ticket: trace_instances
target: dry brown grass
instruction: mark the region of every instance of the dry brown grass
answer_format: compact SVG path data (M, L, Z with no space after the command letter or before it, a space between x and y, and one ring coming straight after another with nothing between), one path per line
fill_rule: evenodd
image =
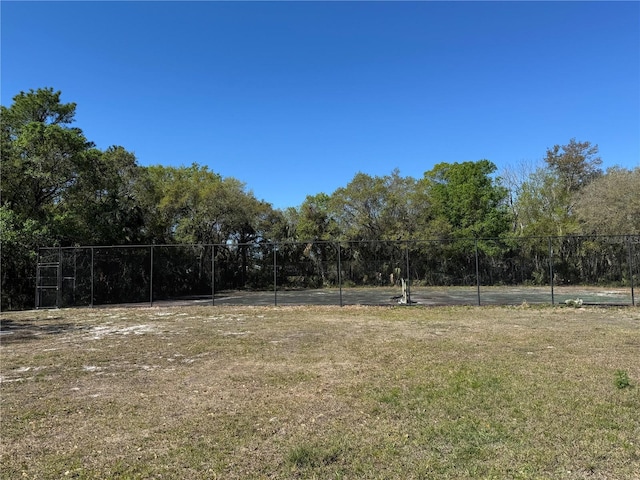
M72 309L3 314L1 356L1 478L455 478L563 478L640 479L640 314L637 309L490 307L415 308L319 307L181 307L169 308ZM619 389L614 380L618 371L627 373L631 386Z

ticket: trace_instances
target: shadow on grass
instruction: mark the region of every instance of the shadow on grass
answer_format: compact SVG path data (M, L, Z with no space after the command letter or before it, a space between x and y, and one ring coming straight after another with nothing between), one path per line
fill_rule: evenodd
M56 335L81 330L85 328L72 323L64 322L60 322L63 317L54 317L43 320L17 320L9 318L0 319L0 342L4 344L9 343L15 343L35 340L43 336Z

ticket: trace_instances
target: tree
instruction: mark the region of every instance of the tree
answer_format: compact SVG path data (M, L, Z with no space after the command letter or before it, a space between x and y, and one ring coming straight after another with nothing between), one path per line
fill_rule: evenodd
M60 93L48 88L16 94L10 107L0 106L1 133L0 137L2 182L0 186L0 207L2 211L2 250L0 256L2 268L2 302L4 307L8 303L13 308L22 308L33 293L33 287L28 280L35 270L36 249L38 245L60 243L62 239L60 234L65 228L64 204L68 193L76 184L80 175L89 169L88 161L93 144L86 139L80 129L68 126L74 121L76 104L72 103L61 103Z
M0 306L2 310L20 309L33 304L34 285L27 280L34 275L37 246L47 243L50 236L48 228L31 219L24 220L6 205L1 205L0 210L0 248L1 252L0 259Z
M517 213L517 224L515 229L518 234L526 236L536 235L553 236L567 235L580 233L580 225L575 215L574 208L580 191L603 174L598 167L602 161L597 155L599 147L588 142L579 142L572 138L567 145L561 146L557 145L547 150L545 158L546 168L539 168L522 184L516 200L514 209Z
M523 160L514 165L508 165L503 168L500 175L503 185L508 189L508 198L507 202L510 212L512 223L512 233L517 233L520 221L520 213L518 200L523 193L525 185L537 169L535 165L531 162Z
M581 223L585 233L601 235L640 235L640 167L630 170L614 167L582 189L576 201L576 215Z
M167 167L159 165L148 167L150 186L146 201L155 219L151 227L155 241L170 243L174 242L185 243L219 243L226 240L221 219L227 207L221 177L207 168L194 164L189 167Z
M397 168L389 175L382 177L375 177L362 173L356 174L352 181L345 187L337 189L332 196L332 204L341 233L346 239L355 240L396 240L409 237L415 223L412 214L412 201L416 183L412 177L401 177Z
M145 210L144 199L148 185L146 170L138 165L134 154L119 146L111 146L104 152L94 149L87 156L88 168L80 173L74 186L70 188L62 207L65 217L64 230L59 233L61 238L68 238L67 243L98 244L116 245L121 244L135 244L144 243L150 239L146 226L149 216Z
M339 231L335 216L331 206L331 199L327 194L321 193L320 194L307 196L300 208L296 231L298 239L305 241L309 240L314 241L323 241L336 239Z
M82 171L87 169L87 153L94 145L86 139L80 129L68 126L74 121L76 104L72 103L61 103L60 98L61 92L48 88L26 93L22 92L14 97L14 103L8 108L1 106L2 130L2 204L23 218L32 218L44 222L51 221L67 190L74 185Z
M422 257L420 263L425 275L429 272L440 271L439 279L432 278L426 281L437 281L441 283L469 282L469 272L475 270L475 254L477 245L480 251L494 256L498 254L496 242L490 241L477 242L471 239L503 237L510 229L510 217L506 201L508 192L500 183L500 179L492 177L497 167L487 159L474 162L470 161L459 163L438 163L432 170L425 172L419 186L420 194L430 206L424 210L419 221L421 236L426 239L439 239L441 242L422 242L417 245L418 252Z
M433 219L430 224L438 227L432 229L459 238L499 237L509 230L509 216L506 204L507 190L495 179L490 176L496 171L495 165L486 159L475 162L449 163L438 163L433 169L425 173L421 183L431 204Z
M265 216L266 226L264 234L265 238L273 242L290 242L298 240L297 230L300 217L300 211L294 207L289 207L284 210L272 210Z
M310 242L299 252L300 248L289 249L293 254L298 253L301 258L291 258L291 260L300 262L305 258L310 259L318 276L320 284L324 285L327 281L326 264L335 254L334 246L323 242L335 240L340 236L336 216L332 210L331 199L327 194L322 193L307 197L299 209L296 231L298 240Z
M545 161L550 169L558 178L562 186L569 192L575 192L579 190L601 175L602 171L599 167L602 161L598 154L599 149L597 145L592 145L589 141L579 142L572 138L568 144L563 146L557 145L546 151Z
M399 269L403 270L405 278L408 274L404 269L406 265L406 248L397 241L412 239L416 224L415 179L401 176L399 170L395 168L390 175L380 176L372 176L359 172L346 187L337 189L331 197L332 208L340 231L340 239L348 242L341 251L343 260L342 266L349 276L348 281L376 284L389 281L390 278L400 279Z
M234 178L224 178L205 167L193 164L189 167L169 167L157 166L149 167L151 190L149 197L156 219L152 227L156 239L161 238L166 242L213 244L224 245L217 251L221 261L235 269L236 273L232 275L237 286L243 285L248 277L249 265L249 253L247 244L254 242L267 242L273 226L274 214L270 204L256 199L251 191L246 191L245 184Z
M538 168L523 185L516 202L518 214L516 233L521 236L559 236L579 233L580 229L579 225L572 213L572 193L565 188L560 178L547 168Z

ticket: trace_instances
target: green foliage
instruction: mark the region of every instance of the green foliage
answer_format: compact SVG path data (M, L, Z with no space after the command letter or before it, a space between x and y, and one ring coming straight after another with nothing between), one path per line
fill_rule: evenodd
M358 173L347 186L336 190L332 195L331 203L340 232L342 238L348 240L393 240L410 238L415 224L415 219L412 200L415 190L415 180L410 177L401 177L398 170L394 170L390 175L382 177L375 177L362 173Z
M331 198L323 193L312 196L307 196L299 210L299 215L297 225L297 238L303 241L310 240L332 240L336 238L339 232L338 225L330 204Z
M289 452L287 459L289 463L298 467L314 466L317 462L317 455L315 450L307 446L303 445L296 447Z
M76 103L61 103L61 92L46 88L19 93L10 107L2 107L2 172L0 221L2 225L2 308L20 308L33 302L36 248L40 246L103 245L154 243L243 243L267 240L272 235L286 234L288 228L283 216L273 211L270 205L255 198L239 180L221 176L195 164L190 167L140 167L134 155L121 146L113 146L102 152L85 138L81 130L70 126L75 117ZM247 270L246 250L237 250L232 260L241 262L243 271Z
M601 158L597 155L599 150L598 145L592 145L589 141L579 142L572 138L568 144L563 146L557 145L547 150L545 160L550 170L558 179L564 189L568 192L575 192L579 190L601 175L602 173L598 166L602 163Z
M330 465L338 461L343 454L344 447L337 441L328 446L320 445L302 444L295 447L288 452L286 460L288 464L297 469L315 469Z
M518 217L517 234L524 236L556 236L574 234L579 232L579 226L572 213L572 194L563 185L559 178L550 171L545 169L537 169L522 186L521 193L517 200L518 208Z
M589 234L606 235L617 235L621 234L640 235L640 173L640 167L631 170L615 167L608 170L604 175L600 176L584 187L576 197L576 215L584 232Z
M243 183L233 178L224 178L205 167L193 163L190 167L175 167L153 166L149 168L151 194L148 207L154 214L153 232L168 242L175 241L182 243L223 243L230 241L241 243L249 242L260 236L272 210L268 204L257 200L251 193L246 191Z
M516 233L523 236L571 235L581 233L581 228L575 213L576 205L580 192L601 176L603 172L598 168L602 161L597 155L599 147L588 142L579 142L572 138L567 145L557 145L547 150L545 158L546 168L539 168L519 186L515 209L518 213Z
M26 93L22 92L14 98L14 104L9 108L2 107L2 168L3 172L2 193L2 203L24 218L32 218L45 223L53 216L63 200L66 190L75 184L80 173L87 168L86 153L94 145L87 141L80 129L68 127L75 114L75 103L60 104L60 92L55 92L51 89L40 89Z
M425 173L422 183L431 202L434 219L432 225L440 225L436 230L449 231L459 238L487 238L498 237L508 232L510 223L508 211L506 207L507 190L495 179L490 176L496 171L495 165L486 159L475 162L467 162L450 164L444 163L437 164L433 169Z
M337 248L328 241L340 241L351 278L342 278L346 282L377 283L413 273L416 280L441 284L470 282L465 273L474 267L476 246L482 261L493 262L484 274L491 280L491 270L507 266L515 249L523 247L527 262L535 265L526 277L546 282L548 244L536 241L514 244L509 238L525 236L546 237L581 233L632 234L640 233L639 170L612 169L602 175L597 145L573 139L566 145L546 149L545 165L516 184L510 179L511 196L495 173L496 167L490 160L438 164L419 180L401 176L397 169L384 176L372 176L361 172L336 192L309 195L300 207L279 211L254 196L240 180L222 176L196 163L188 167L139 166L134 154L115 144L102 152L74 126L76 103L62 103L60 91L44 88L16 94L10 107L1 106L1 151L0 218L2 249L2 308L31 306L37 246L110 245L195 243L216 245L215 261L229 270L228 277L235 287L274 281L269 269L274 254L269 242L310 242L280 249L277 253L285 277L304 277L306 284L329 285L337 278ZM604 265L618 260L620 248L596 244L576 247L562 241L554 250L559 258L555 273L568 282L587 272L595 276L602 274L602 262L588 260L594 251L604 251ZM407 273L402 241L420 240L413 249L414 271ZM197 269L201 279L208 259L201 248Z
M2 215L2 250L0 257L2 264L2 308L21 308L27 301L32 302L34 289L29 280L35 270L35 250L38 245L59 243L61 239L59 234L65 215L66 193L76 185L79 175L88 168L87 154L93 145L86 140L80 129L70 127L75 115L75 103L60 103L60 92L55 92L51 89L39 89L16 95L12 107L1 107L1 118L2 182L0 188Z
M76 184L67 192L63 216L59 222L62 226L59 232L64 243L107 244L127 244L144 243L150 239L145 229L148 215L145 209L144 200L149 183L146 170L139 166L134 155L120 146L112 146L103 152L93 148L87 155L87 162L90 166L79 175ZM101 222L95 222L98 217Z
M623 370L616 370L615 375L614 381L614 385L619 389L631 388L631 383L627 372Z
M33 302L34 288L28 280L35 270L36 254L35 250L38 245L46 242L50 237L50 233L46 225L42 225L33 219L24 220L6 205L0 205L0 235L1 255L0 253L2 290L0 301L3 309L9 309L20 308Z

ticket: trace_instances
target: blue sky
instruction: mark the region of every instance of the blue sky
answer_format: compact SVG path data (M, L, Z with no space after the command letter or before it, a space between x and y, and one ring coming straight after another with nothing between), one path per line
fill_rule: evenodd
M540 161L549 146L568 143L571 138L598 144L604 167L616 165L631 168L640 165L640 2L52 2L1 1L1 105L9 106L17 93L46 86L62 91L62 101L77 103L76 125L101 149L118 144L135 153L140 165L206 165L218 174L242 180L255 195L279 208L300 206L306 195L332 191L348 184L357 172L385 176L398 167L402 176L420 177L437 163L489 159L501 168Z

